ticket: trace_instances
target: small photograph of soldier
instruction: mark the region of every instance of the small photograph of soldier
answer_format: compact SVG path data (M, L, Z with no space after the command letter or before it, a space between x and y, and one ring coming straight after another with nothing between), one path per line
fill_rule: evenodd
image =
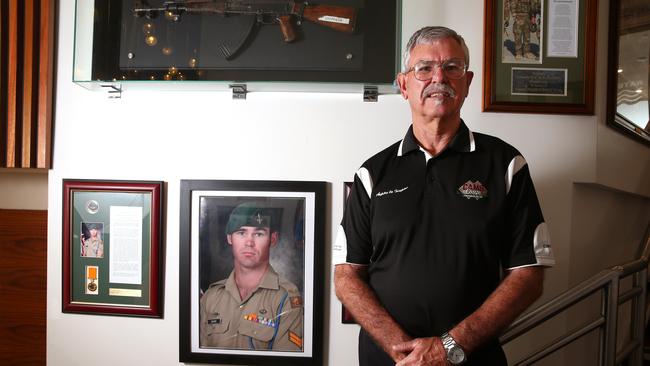
M542 27L543 21L542 16L543 0L504 0L503 32L503 42L502 63L531 63L540 64L542 61Z
M103 227L103 223L82 223L80 239L81 244L80 255L83 257L88 257L103 258L104 250L104 245L102 237Z

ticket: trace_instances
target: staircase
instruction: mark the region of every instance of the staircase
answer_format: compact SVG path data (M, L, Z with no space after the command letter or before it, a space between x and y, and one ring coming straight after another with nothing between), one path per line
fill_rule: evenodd
M648 291L648 268L650 256L650 223L641 242L638 259L603 270L515 321L500 338L501 344L504 345L537 327L557 315L564 313L583 300L595 294L600 294L600 314L586 323L559 336L511 365L531 365L594 331L598 331L598 366L650 366L650 330L646 321L650 316L646 307ZM631 339L625 341L624 346L617 348L617 336L619 307L630 302L630 332L620 332ZM630 282L631 286L620 286L622 281Z

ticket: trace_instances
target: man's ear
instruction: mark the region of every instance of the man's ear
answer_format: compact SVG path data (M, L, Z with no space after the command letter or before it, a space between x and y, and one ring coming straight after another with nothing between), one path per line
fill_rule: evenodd
M470 86L473 79L474 73L471 71L467 71L466 74L467 82L466 93L465 97L469 96L468 95Z
M273 231L272 233L271 231L271 235L270 240L271 238L270 246L273 247L277 244L278 239L279 235L277 231Z
M227 234L227 240L228 244L232 246L232 234Z
M404 99L408 99L408 95L406 89L406 74L400 72L397 76L396 81L399 88L400 92Z

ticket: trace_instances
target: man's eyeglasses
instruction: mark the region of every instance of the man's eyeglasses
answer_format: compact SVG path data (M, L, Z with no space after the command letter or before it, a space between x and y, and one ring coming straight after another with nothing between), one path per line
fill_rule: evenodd
M465 74L468 67L463 60L457 59L451 59L441 63L432 61L421 61L416 64L405 72L405 75L413 70L415 78L421 81L430 80L433 76L436 67L440 67L444 74L451 79L461 79Z

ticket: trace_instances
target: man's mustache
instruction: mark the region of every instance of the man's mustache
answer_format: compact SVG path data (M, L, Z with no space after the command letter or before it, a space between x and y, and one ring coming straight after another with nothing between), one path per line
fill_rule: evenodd
M422 99L426 98L433 94L438 93L444 93L448 94L452 98L456 96L455 92L449 85L445 84L431 83L433 84L430 84L423 90L422 95Z

